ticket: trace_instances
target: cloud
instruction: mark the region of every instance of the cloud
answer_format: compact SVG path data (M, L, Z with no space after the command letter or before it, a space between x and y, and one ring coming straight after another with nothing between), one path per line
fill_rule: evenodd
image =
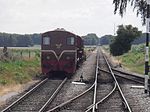
M102 35L110 33L112 34L113 32L114 22L117 26L117 24L127 23L131 22L138 26L138 27L142 27L138 24L140 24L139 19L138 19L133 15L128 15L123 18L125 19L122 19L117 15L114 16L113 13L114 8L112 4L112 1L108 0L0 0L0 31L8 32L23 33L28 33L41 32L52 29L56 29L58 27L63 27L69 30L74 31L78 34L83 35L88 33L93 32L97 33L98 35ZM134 22L137 21L136 23Z

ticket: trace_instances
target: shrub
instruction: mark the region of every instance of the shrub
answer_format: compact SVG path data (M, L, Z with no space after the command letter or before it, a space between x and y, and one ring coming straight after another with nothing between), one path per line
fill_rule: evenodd
M5 66L1 65L0 66L0 72L6 70L7 68Z
M0 79L0 84L2 85L6 85L7 83L8 82L4 79Z
M17 82L21 84L25 82L25 79L27 79L27 76L25 74L18 72L16 72L14 77Z

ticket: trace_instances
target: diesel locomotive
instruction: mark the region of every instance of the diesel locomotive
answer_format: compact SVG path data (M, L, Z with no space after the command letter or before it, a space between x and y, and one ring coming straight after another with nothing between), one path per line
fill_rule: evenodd
M47 74L59 71L59 72L63 72L70 75L74 73L75 73L77 67L85 58L84 50L83 39L79 36L67 31L63 30L57 30L59 29L53 31L49 31L42 34L41 52L41 62L42 72L43 74Z

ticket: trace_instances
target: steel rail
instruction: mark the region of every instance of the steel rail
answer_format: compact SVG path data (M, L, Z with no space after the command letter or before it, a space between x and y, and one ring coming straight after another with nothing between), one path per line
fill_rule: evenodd
M97 106L95 104L96 103L96 94L97 94L97 78L99 77L97 75L98 75L98 63L100 62L98 60L99 60L99 50L97 50L97 62L96 62L96 73L95 74L96 76L95 76L95 82L94 83L95 83L95 87L94 86L93 109L92 112L95 112L95 108L97 108ZM96 107L95 106L96 106Z
M115 75L115 76L123 78L128 80L133 81L137 83L144 84L144 81L135 80L128 77L123 76L116 74Z
M54 92L52 95L43 106L38 112L44 112L45 110L48 106L53 100L60 90L67 80L67 76L58 87Z
M140 75L142 76L139 75L136 75L129 73L119 70L118 70L114 68L112 68L112 70L123 74L129 75L135 77L144 79L144 76Z
M95 112L95 106L96 100L96 96L97 82L98 69L98 65L99 53L97 53L97 57L96 68L96 74L94 84L88 89L82 93L71 99L53 108L47 111L48 112L52 112L63 107L68 104L80 97L87 93L88 92L94 87L94 97L93 100L94 98L93 102L94 106L93 104L94 107L91 108L93 108L93 112ZM97 50L97 52L98 52L98 51Z
M14 106L21 101L26 97L28 96L33 92L39 87L43 84L49 79L47 78L45 79L39 83L33 88L29 91L27 92L22 96L11 104L7 107L0 112L5 112L9 110Z
M113 74L116 76L129 80L142 84L144 84L144 81L140 81L136 80L126 77L116 74ZM99 68L99 70L104 72L107 73L111 74L111 73L103 69ZM131 77L135 77L133 76L131 76ZM140 78L139 76L138 78ZM123 72L122 73L123 75ZM129 77L130 77L130 76L129 76Z
M126 105L129 112L133 112L132 111L123 93L117 80L114 73L113 72L110 65L109 64L105 56L103 55L106 62L108 66L112 76L114 79L117 85L119 91Z
M109 97L111 96L116 89L117 87L116 82L115 85L113 88L108 94L95 104L96 106L103 102ZM94 104L93 104L88 107L87 108L85 112L88 112L93 108Z
M95 85L94 83L92 86L82 93L75 97L57 106L47 111L48 112L52 112L65 106L78 98L82 96L86 93L90 91Z

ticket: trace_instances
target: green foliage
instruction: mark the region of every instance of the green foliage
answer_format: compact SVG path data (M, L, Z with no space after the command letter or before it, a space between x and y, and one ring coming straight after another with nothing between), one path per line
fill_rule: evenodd
M97 45L98 44L98 40L99 40L96 34L92 33L90 34L85 35L87 36L83 36L85 46L86 45Z
M24 60L15 60L6 62L4 61L0 61L0 84L4 85L7 84L7 85L18 84L27 83L25 82L29 81L38 74L40 73L40 59L38 60L35 58L33 58L31 59L28 58Z
M3 66L5 65L0 65L0 72L5 71L3 70L7 70L7 67Z
M140 14L144 25L145 23L147 13L146 15L147 6L146 8L147 5L146 0L113 0L113 4L115 5L114 12L116 14L118 10L119 12L119 13L122 17L123 15L126 11L127 6L130 2L132 4L130 5L134 7L133 8L137 10L137 15L139 15Z
M130 69L131 71L136 72L142 74L144 73L144 62L145 64L144 59L144 54L140 52L129 52L131 53L127 53L121 56L120 57L122 65Z
M14 76L14 80L16 80L16 82L21 84L25 82L28 78L28 76L27 75L20 72L16 72Z
M112 39L113 39L113 36L111 35L105 35L101 37L100 38L100 45L109 45L110 44Z
M36 59L39 59L40 57L40 52L41 51L37 50L36 49L35 54Z
M117 36L113 38L115 39L111 41L113 42L110 44L110 51L112 55L117 56L122 55L124 53L128 52L131 48L132 43L134 40L136 38L141 35L141 31L138 31L138 28L134 27L131 26L133 25L125 25L127 26L120 25L118 28L117 32Z
M6 46L11 47L19 46L20 47L24 47L33 46L35 44L40 44L41 42L41 34L27 34L23 35L17 34L12 34L4 33L0 33L0 47Z
M8 82L4 79L0 79L0 85L6 85L7 83Z
M140 45L132 45L131 51L133 52L137 52L140 53L141 52L142 53L143 52L144 54L145 46L146 45L142 44Z
M132 46L132 50L129 52L119 56L120 57L118 57L121 62L123 66L134 72L141 73L139 74L144 74L144 63L145 65L144 56L145 58L144 54L145 54L142 49L143 49L144 44L143 46L143 44L140 45Z

